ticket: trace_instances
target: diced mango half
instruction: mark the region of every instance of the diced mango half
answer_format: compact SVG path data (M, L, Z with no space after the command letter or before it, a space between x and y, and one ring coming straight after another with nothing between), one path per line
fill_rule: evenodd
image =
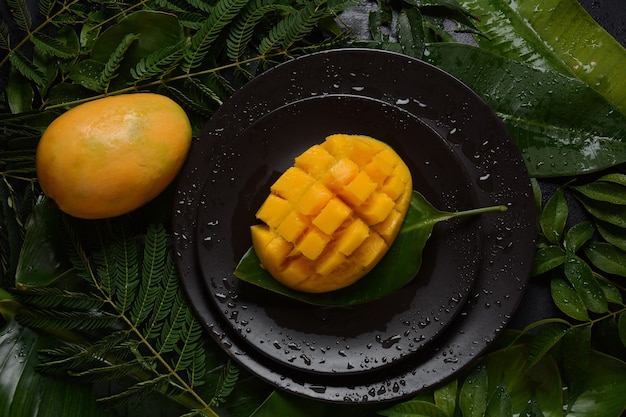
M336 134L326 138L325 142L312 146L296 158L294 165L284 172L270 188L270 193L255 215L264 223L251 227L253 247L263 266L277 280L286 286L296 290L314 293L329 292L349 286L368 273L382 258L397 236L409 206L412 190L412 179L409 169L396 152L384 142L366 136L356 135Z

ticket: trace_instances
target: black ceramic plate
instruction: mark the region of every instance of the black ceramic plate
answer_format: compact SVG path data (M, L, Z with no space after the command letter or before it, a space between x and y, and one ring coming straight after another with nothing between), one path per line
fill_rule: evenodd
M531 186L521 155L494 113L470 90L454 78L425 63L390 52L352 49L314 54L285 63L251 81L216 112L195 144L179 181L173 224L179 272L190 303L217 343L243 367L280 388L302 395L328 401L355 402L382 401L402 398L439 383L467 365L491 343L508 322L525 289L534 253L535 215ZM325 309L307 306L242 285L232 275L232 269L250 243L247 230L273 176L293 163L293 156L337 130L380 137L390 131L389 141L409 162L416 188L440 209L455 210L498 204L509 205L508 212L438 226L425 251L425 264L418 277L406 288L383 300L347 309ZM336 117L340 111L348 117Z
M233 174L210 177L204 188L205 203L198 208L196 238L202 280L218 317L231 332L241 335L244 343L281 365L307 372L333 375L362 373L393 366L417 353L447 327L470 294L480 258L480 218L438 225L434 238L429 244L419 276L407 287L378 301L347 308L333 308L313 306L281 298L238 280L233 274L238 261L251 246L250 225L257 223L255 213L269 193L270 185L293 163L296 156L333 133L364 134L385 141L397 151L409 167L415 180L414 187L438 207L451 206L458 210L476 207L475 190L462 186L471 182L471 178L445 140L409 112L377 100L349 95L329 95L299 100L277 109L253 123L229 145L227 152L213 151L207 165L214 168L227 169Z

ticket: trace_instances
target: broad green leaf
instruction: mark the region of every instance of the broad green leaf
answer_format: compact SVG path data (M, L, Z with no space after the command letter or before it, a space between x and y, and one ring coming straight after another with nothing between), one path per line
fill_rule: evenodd
M567 232L565 236L564 242L564 246L566 250L572 253L576 253L582 246L592 238L595 232L595 228L592 222L586 221L577 224L570 228Z
M556 306L565 314L570 317L580 321L589 321L589 316L586 307L581 297L566 281L559 278L553 278L551 281L551 292L552 298Z
M458 383L458 379L453 379L452 381L434 391L434 397L435 403L439 409L443 411L447 417L453 417L457 405Z
M171 45L177 44L183 37L183 30L176 16L172 14L155 11L141 10L130 14L116 24L108 28L96 39L89 58L104 65L122 42L130 34L135 34L137 39L129 48L124 55L124 59L119 68L119 76L115 81L121 85L127 82L132 82L133 80L130 70L135 67L140 60L146 57L151 53Z
M547 201L539 217L539 224L544 235L552 244L559 244L563 236L564 229L569 215L569 210L563 189L559 187Z
M506 59L470 45L447 43L427 45L424 59L457 77L483 98L502 120L520 148L531 176L538 177L570 176L605 169L626 161L626 117L597 92L580 81L554 71L537 69L522 63Z
M449 417L446 413L436 405L428 401L416 400L408 400L410 401L403 402L385 410L379 411L378 414L388 417Z
M61 415L65 417L79 417L88 416L99 417L114 416L114 412L108 412L98 405L89 385L71 383L64 378L46 376L36 371L35 367L38 362L38 351L43 348L58 347L58 343L21 326L14 321L10 321L0 328L0 415L15 417L56 417Z
M535 398L546 417L561 417L562 407L561 395L563 388L557 363L552 355L545 355L531 367L527 366L529 356L526 344L518 344L501 349L489 354L485 361L487 369L489 382L489 391L493 396L502 383L510 399L512 414L517 415L523 411L531 399ZM530 340L534 340L534 335Z
M252 414L250 417L275 417L279 416L300 417L323 417L325 408L323 403L314 401L304 398L297 397L289 394L278 391L273 391L267 398Z
M596 180L598 182L607 182L620 185L626 187L626 174L618 173L611 173L604 175Z
M459 406L462 412L463 417L483 417L486 408L489 392L487 371L485 367L479 364L464 381L460 389L459 402Z
M585 247L585 253L590 260L592 264L602 271L607 273L626 277L626 252L625 252L610 244L605 242L592 242Z
M487 36L476 38L481 47L511 59L515 59L527 62L543 70L552 69L566 73L578 78L602 94L622 112L626 115L626 85L623 81L623 69L626 65L626 50L594 20L576 0L460 0L461 4L480 19L477 25Z
M590 199L584 196L576 195L577 199L581 202L584 207L589 213L593 217L603 222L622 228L626 228L626 206L617 205L613 204Z
M31 84L26 77L25 77L19 72L13 68L9 72L8 83L6 91L8 101L11 112L15 114L18 113L30 111L32 108L34 96L34 91Z
M38 201L36 206L26 226L26 233L20 254L15 275L15 287L21 290L38 287L47 286L69 269L71 265L66 253L61 230L62 220L60 211L46 198L42 197Z
M529 350L527 367L529 368L537 364L567 333L568 327L560 323L552 323L541 328L533 338Z
M626 205L626 186L606 181L597 181L583 185L574 187L572 188L591 199L619 205Z
M588 310L597 313L604 313L608 312L608 303L604 294L595 277L589 265L583 259L576 255L570 254L565 262L565 276L575 290L580 296Z
M413 279L421 266L422 260L422 252L432 232L434 226L439 222L454 218L485 213L505 210L505 206L496 206L453 213L441 211L435 208L417 191L413 191L413 196L401 229L391 247L378 264L366 275L350 287L327 293L315 294L300 292L286 287L274 279L267 270L261 267L260 262L253 248L249 249L238 263L234 272L237 278L270 291L311 304L331 306L347 306L375 300L385 296L401 288Z
M540 275L549 271L563 264L565 259L565 252L557 245L541 246L537 248L533 265L532 276Z
M574 398L582 393L588 369L591 352L591 326L577 327L571 328L563 338L561 343L562 349L562 357L561 361L563 369L564 384L568 387L567 393L570 398Z
M402 11L398 17L397 21L396 36L404 54L418 58L422 58L425 44L424 41L425 36L424 32L422 16L417 8L411 8Z
M599 284L606 297L608 302L618 304L623 304L623 299L621 293L617 286L610 281L603 277L598 274L593 274L596 276L598 284Z
M596 222L596 227L600 235L605 240L623 251L626 251L626 234L624 229L620 227L600 221L601 222Z
M492 394L489 398L486 411L484 417L513 417L512 402L511 397L507 391L505 385L500 383Z
M618 323L618 329L619 335L623 345L626 346L626 313L622 312L619 316Z
M589 371L586 378L582 393L574 400L567 417L617 417L624 414L625 408L624 394L626 391L626 364L622 361L599 352L593 351L590 360L593 365L589 367Z

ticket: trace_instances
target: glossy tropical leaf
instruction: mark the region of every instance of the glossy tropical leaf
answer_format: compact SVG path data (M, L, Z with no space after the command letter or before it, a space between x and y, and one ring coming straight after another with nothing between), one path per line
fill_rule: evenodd
M599 233L607 242L622 250L622 251L626 251L626 234L623 229L623 228L602 222L597 222L596 226Z
M626 365L624 362L612 357L596 351L592 351L590 358L590 363L594 365L589 366L582 393L573 401L567 417L620 417L626 409L626 404L624 400L624 392L626 392Z
M594 20L576 0L526 0L522 1L500 0L460 0L461 4L480 19L477 25L486 36L476 38L481 47L508 58L524 61L542 70L555 70L574 76L598 91L617 107L622 113L626 114L626 83L623 83L623 69L626 65L626 50Z
M567 333L567 327L560 323L553 323L540 328L536 335L534 336L528 352L528 363L525 365L529 368L537 364Z
M569 329L562 339L561 347L562 355L561 361L563 369L564 384L568 386L567 394L569 398L575 398L583 392L591 355L591 326L583 326Z
M496 206L452 213L441 211L435 208L417 191L413 191L413 196L402 227L393 244L381 261L364 277L351 286L346 288L328 293L314 294L295 291L284 286L277 281L263 268L253 248L249 249L239 262L234 273L239 279L273 292L311 304L331 306L345 306L359 304L379 299L399 289L411 281L417 273L422 263L422 252L432 232L434 226L439 222L454 218L491 212L506 210L504 206Z
M594 200L580 195L576 195L578 199L582 204L587 212L595 218L607 224L621 228L626 228L626 206L612 204L606 202Z
M15 287L22 290L50 285L56 279L70 268L71 264L66 254L61 231L62 223L62 218L58 209L52 205L51 201L42 196L38 201L36 206L26 226L26 233L20 254L15 275Z
M483 417L488 399L489 393L487 371L485 367L481 365L472 371L462 384L459 397L459 406L464 417Z
M589 316L586 307L581 297L565 280L558 278L553 278L550 283L551 285L551 292L552 298L556 306L565 314L570 317L580 321L589 321Z
M549 246L544 246L537 248L533 265L532 276L540 275L549 271L563 264L565 259L565 252L558 245L551 245Z
M483 98L503 121L522 152L529 172L535 177L548 177L569 176L602 170L626 161L626 116L594 90L579 80L554 71L536 69L526 64L506 59L481 49L463 44L439 43L427 46L424 59L457 77Z
M36 371L35 367L38 362L38 349L57 347L58 343L19 325L13 320L0 327L0 415L15 417L55 417L61 415L65 417L80 417L84 416L103 417L113 416L115 414L107 412L97 404L95 397L88 386L71 383L65 379L46 376Z
M381 411L377 414L387 417L417 417L421 416L438 417L448 417L444 411L431 402L419 400L411 400L396 405L386 410Z
M573 188L580 193L591 199L618 205L626 205L626 186L616 183L608 181L597 181L579 186Z
M585 253L595 267L609 274L615 274L626 278L626 252L625 252L610 244L605 242L593 242L585 247Z
M569 209L563 189L557 189L554 193L548 200L539 217L539 224L544 235L552 244L558 244L562 238L569 213Z
M529 351L525 345L519 344L495 351L486 357L486 366L489 384L489 392L497 392L505 388L510 400L510 405L513 415L517 415L525 409L529 401L535 399L545 417L561 417L563 403L561 397L563 389L558 364L552 355L545 355L532 366L528 368ZM501 406L506 406L508 400L502 391L500 397ZM491 407L497 407L497 403Z
M576 255L570 254L565 262L565 276L571 284L575 291L579 294L588 310L597 313L605 313L609 310L606 298L593 273L589 265L581 258Z
M564 245L567 250L572 253L576 253L582 246L592 238L596 230L592 222L588 221L584 221L576 224L569 229L566 234L564 240Z

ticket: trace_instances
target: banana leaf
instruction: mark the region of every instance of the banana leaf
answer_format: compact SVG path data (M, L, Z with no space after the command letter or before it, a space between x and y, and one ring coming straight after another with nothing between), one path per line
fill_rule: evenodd
M626 114L626 84L624 80L624 69L626 65L626 50L590 16L577 0L460 0L460 3L479 19L476 25L486 36L476 38L480 47L507 58L525 62L544 71L553 70L575 77L596 90L617 108L622 114Z
M581 81L552 70L538 69L518 61L511 60L470 45L450 43L429 44L424 59L458 78L483 98L503 121L522 152L531 176L538 177L574 176L602 170L626 162L626 116L593 89Z

